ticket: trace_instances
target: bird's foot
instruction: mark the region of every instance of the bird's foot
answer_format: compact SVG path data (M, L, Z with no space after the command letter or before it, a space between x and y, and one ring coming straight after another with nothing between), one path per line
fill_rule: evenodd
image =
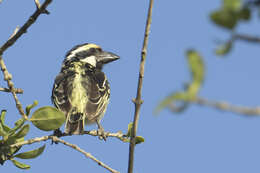
M62 136L63 133L62 132L60 129L56 129L55 131L54 129L53 136L59 137L58 138ZM58 144L59 143L52 140L52 143L50 144L56 143L54 144Z
M97 133L99 137L100 140L102 140L106 141L107 136L105 132L103 127L101 126L100 122L97 121L98 128Z

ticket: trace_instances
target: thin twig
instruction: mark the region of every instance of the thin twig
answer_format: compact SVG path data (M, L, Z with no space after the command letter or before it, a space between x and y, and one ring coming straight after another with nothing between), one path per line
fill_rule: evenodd
M40 5L41 7L39 0L34 0L35 2L35 6L36 4L37 9L40 9Z
M107 165L96 158L91 154L85 151L76 145L75 144L71 144L63 140L62 140L55 136L52 136L52 140L55 142L58 142L70 147L80 152L86 156L88 158L89 158L94 161L99 165L113 173L119 173L119 171L117 171L111 168Z
M0 55L2 55L4 51L5 51L11 46L20 38L22 34L26 33L28 28L36 21L40 14L45 13L47 6L53 1L51 0L46 0L42 5L41 7L36 9L36 10L33 14L33 15L29 17L29 18L26 22L14 36L9 39L8 40L8 41L1 46L0 51Z
M10 145L11 149L13 146L14 148L29 144L33 144L34 143L48 140L52 140L54 142L58 142L70 147L82 153L87 157L91 159L97 163L99 165L103 167L113 173L119 173L119 172L111 168L107 165L102 162L96 158L91 154L78 147L77 145L73 144L71 144L63 140L62 140L55 136L49 135L51 136L46 136L34 138L29 140L25 141Z
M19 88L14 88L14 92L17 94L23 94L23 90ZM11 92L9 88L4 88L0 87L0 91L3 92Z
M16 104L16 106L19 112L23 117L24 118L27 120L28 119L25 113L24 112L24 111L20 102L18 99L18 98L15 92L14 83L10 80L12 80L12 76L8 71L1 55L0 56L0 63L1 71L2 71L4 76L4 80L6 81L10 91L12 94Z
M232 39L235 40L241 40L253 43L260 43L260 37L247 35L245 34L238 34L236 33L232 35Z
M11 80L12 80L12 76L8 71L4 62L3 57L2 59L2 54L20 38L22 34L24 34L31 25L36 21L40 14L42 14L50 3L53 1L51 0L46 0L41 7L36 9L36 10L33 14L20 29L17 27L14 32L11 36L0 48L0 66L2 73L3 71L4 79L7 83L9 89L12 94L16 104L16 106L19 112L23 117L23 118L27 119L27 117L17 96L15 91L14 84Z
M19 147L21 146L35 143L48 140L52 138L51 137L54 135L48 135L50 136L46 136L38 137L34 138L20 142L10 145L10 147ZM108 137L114 137L125 142L128 138L121 132L114 133L106 132L105 131L105 135ZM83 131L85 132L81 135L88 135L95 136L99 136L98 132L95 130L91 130L93 131ZM61 137L68 136L72 136L69 134L63 133L59 136Z
M145 32L144 37L143 46L141 54L141 59L139 73L138 85L137 90L137 94L135 99L133 99L133 101L135 105L135 111L133 125L130 141L129 148L129 154L128 169L128 173L133 173L134 156L135 144L135 140L137 132L138 123L140 114L140 111L141 105L143 102L141 98L142 87L144 74L144 69L147 51L148 39L149 36L151 23L152 15L153 0L150 0L147 18Z
M219 110L223 111L227 111L248 116L256 116L260 115L260 107L249 107L232 105L226 102L222 101L212 101L204 98L198 97L197 97L190 100L183 102L186 104L190 103L197 104L202 105L200 106L205 106L212 107ZM174 104L171 104L168 106L171 111L175 112L179 112L179 107Z
M17 26L14 31L12 35L10 36L8 40L12 38L19 30L19 28L21 27Z
M251 107L239 106L231 105L231 104L224 102L211 101L204 98L197 97L192 101L191 102L205 106L208 106L213 107L220 110L224 111L228 111L233 112L238 114L249 115L260 115L260 107L250 108Z
M41 8L41 4L40 4L39 0L34 0L35 2L35 4L38 10L39 9ZM42 13L49 14L50 14L49 11L48 12L46 8Z

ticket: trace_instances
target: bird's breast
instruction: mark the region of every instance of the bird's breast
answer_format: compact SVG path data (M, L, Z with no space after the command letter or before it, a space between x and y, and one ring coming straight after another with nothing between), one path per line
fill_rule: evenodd
M85 112L85 107L88 100L86 86L83 86L84 83L87 79L82 76L81 73L76 73L73 80L72 86L72 90L70 100L72 107L78 108L77 109L77 111L82 113Z

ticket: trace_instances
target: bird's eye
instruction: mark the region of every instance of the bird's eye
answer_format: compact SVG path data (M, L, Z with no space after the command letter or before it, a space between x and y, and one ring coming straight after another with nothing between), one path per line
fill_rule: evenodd
M96 52L96 48L91 48L87 51L91 54L97 53Z
M102 51L101 48L91 48L88 50L89 54L94 54Z

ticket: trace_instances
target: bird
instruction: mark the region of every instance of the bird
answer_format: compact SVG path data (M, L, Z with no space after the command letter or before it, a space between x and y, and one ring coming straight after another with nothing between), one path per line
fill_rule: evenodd
M104 115L105 114L110 97L110 86L106 75L102 70L104 65L119 59L120 57L114 53L103 51L101 47L92 43L86 43L75 46L67 52L63 61L61 69L59 73L56 77L53 86L51 100L55 107L63 112L66 116L65 129L65 133L70 135L79 134L83 134L85 124L97 124L98 128L97 132L100 138L106 139L104 128L102 127L100 122Z

